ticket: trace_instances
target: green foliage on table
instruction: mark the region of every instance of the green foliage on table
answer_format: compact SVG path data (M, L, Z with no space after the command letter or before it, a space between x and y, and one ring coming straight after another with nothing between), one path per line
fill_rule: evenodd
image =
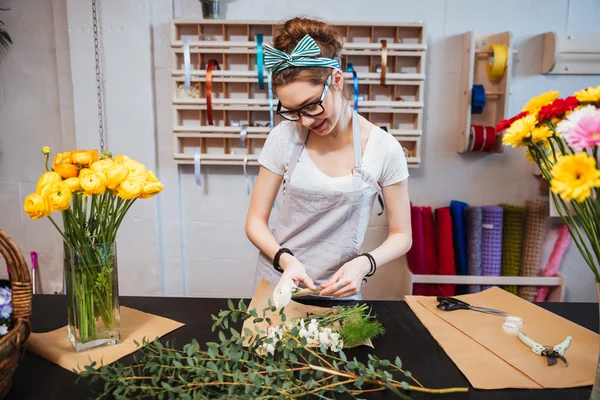
M260 316L255 309L249 310L242 300L236 305L229 299L227 308L212 316L218 341L207 343L203 349L195 339L181 348L177 348L174 343L144 340L142 348L134 356L134 365L126 365L120 362L98 367L95 362L78 372L80 378L90 378L90 383L98 380L104 382L103 392L98 393L98 398L219 399L279 399L302 398L309 396L324 399L334 398L336 393L346 393L354 397L365 393L389 390L402 399L410 399L406 393L412 390L438 394L467 391L467 388L432 389L424 388L408 371L404 370L399 356L393 361L382 359L370 354L365 362L347 356L343 350L334 353L324 347L309 347L305 337L301 337L297 325L278 341L268 338L256 326L254 332L246 327L241 333L233 326L251 318L254 323L265 321L271 324L273 315L278 310L271 305L263 310ZM273 355L263 350L270 343L274 348ZM286 321L284 309L279 309L280 319ZM352 313L362 312L363 308L353 308Z

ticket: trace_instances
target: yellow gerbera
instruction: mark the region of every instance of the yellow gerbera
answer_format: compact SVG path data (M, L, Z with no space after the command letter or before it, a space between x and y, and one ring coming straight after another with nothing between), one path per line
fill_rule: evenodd
M584 152L563 156L552 169L550 172L551 176L551 189L554 194L558 194L563 199L567 201L575 200L581 202L590 197L593 187L600 187L600 172L595 166L595 159Z
M583 102L596 102L600 101L600 86L596 86L598 87L590 87L584 90L575 93L575 95L578 101Z
M512 123L503 136L503 143L506 145L510 145L514 147L524 147L530 142L532 137L531 135L538 121L535 115L530 114Z
M532 138L532 142L537 144L541 143L545 141L553 135L553 131L546 125L542 125L542 126L534 128L531 133Z
M522 111L526 111L537 116L537 114L542 107L551 103L558 98L560 92L556 91L549 91L537 97L530 99L529 103L523 107Z

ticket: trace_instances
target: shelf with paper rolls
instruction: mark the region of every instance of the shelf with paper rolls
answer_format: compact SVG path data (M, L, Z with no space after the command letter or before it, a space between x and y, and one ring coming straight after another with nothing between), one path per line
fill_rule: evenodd
M462 64L462 81L460 97L461 111L462 109L460 128L457 135L457 152L462 153L501 153L503 148L501 135L496 134L495 127L500 121L506 118L511 95L510 87L512 76L513 55L517 51L513 48L511 32L504 32L496 34L484 34L473 32L468 32L463 35L463 44L464 48Z
M523 276L485 276L463 275L435 275L413 274L410 270L407 265L402 265L402 283L404 295L412 295L413 284L438 284L461 285L478 285L501 286L532 286L539 287L544 286L549 287L547 301L556 302L560 302L564 301L565 289L565 278L559 274L553 277L549 277L535 276L531 277Z
M201 163L241 165L244 155L259 155L260 147L273 127L283 120L269 108L278 104L276 96L269 102L268 75L266 71L259 73L261 66L259 55L265 53L260 44L271 46L281 21L203 20L173 20L171 24L171 60L173 120L173 134L177 150L174 158L176 163L192 163L196 146L201 148ZM421 138L423 134L423 118L425 85L426 33L424 23L395 23L335 22L334 26L338 28L344 41L340 62L346 84L353 90L357 87L358 112L371 122L393 135L403 146L409 167L416 168L421 165ZM236 149L241 135L246 138L249 149ZM207 92L211 100L207 108ZM253 165L249 158L247 165Z

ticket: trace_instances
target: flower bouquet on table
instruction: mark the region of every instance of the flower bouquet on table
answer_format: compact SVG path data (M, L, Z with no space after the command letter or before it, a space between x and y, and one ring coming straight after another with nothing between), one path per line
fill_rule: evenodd
M370 354L367 360L360 360L345 353L338 338L314 321L307 324L289 322L283 307L279 309L270 303L262 312L248 308L242 300L236 305L228 299L228 308L211 317L214 321L212 329L218 338L216 342L208 342L204 348L195 340L180 348L168 343L142 341L144 346L135 355L134 365L117 362L113 365L99 366L93 363L80 372L79 378L89 378L91 382L99 380L104 384L99 398L125 397L130 398L229 399L253 399L334 398L341 393L346 393L355 398L364 394L381 391L389 391L399 398L410 400L409 391L436 394L466 392L468 388L433 389L424 387L409 371L405 370L399 357L389 361ZM249 319L255 325L264 320L270 324L275 315L282 323L257 332L245 327L240 333L235 326ZM311 346L310 341L320 340L320 346Z
M163 191L163 185L152 171L147 171L142 164L123 155L114 157L107 151L99 155L98 150L78 150L56 154L50 169L48 163L51 149L45 146L41 151L46 157L46 172L39 178L35 192L27 196L24 203L24 210L33 219L47 217L62 236L64 244L64 268L68 306L68 327L69 337L76 350L80 351L99 346L120 343L120 336L116 242L117 232L126 214L136 200L149 198ZM62 217L62 229L51 215L55 212L60 212Z
M307 314L305 318L295 318L285 323L285 330L289 331L295 327L299 327L301 336L307 338L309 344L315 344L320 345L324 343L326 348L330 348L334 351L343 348L345 343L347 347L357 346L385 333L385 329L380 322L376 320L375 316L371 315L371 311L366 304L359 304L354 306L335 306L323 312L314 314ZM291 280L282 280L274 289L272 297L275 308L282 309L291 302L292 296L299 297L312 295L320 292L320 288L313 290L300 288L294 285Z
M497 124L497 133L504 132L503 143L518 148L525 148L527 159L538 166L544 179L549 183L552 201L565 224L585 261L594 274L596 282L600 283L600 199L598 195L600 186L600 171L598 167L598 147L600 139L600 86L585 89L565 98L559 98L559 92L550 91L530 100L518 115ZM579 224L575 223L574 217L578 217Z
M598 167L598 147L600 143L600 86L585 89L563 99L556 91L547 92L538 97L531 99L519 114L512 118L501 122L497 127L498 132L504 131L503 143L515 147L526 148L526 158L538 166L542 176L549 184L553 203L583 258L595 276L597 291L600 299L600 188L600 171ZM591 396L592 399L600 399L600 359L599 357L597 373Z

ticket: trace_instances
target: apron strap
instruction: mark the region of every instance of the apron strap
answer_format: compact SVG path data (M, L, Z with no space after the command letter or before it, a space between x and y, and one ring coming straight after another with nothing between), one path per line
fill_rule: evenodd
M288 166L285 174L284 175L285 180L289 182L290 179L296 167L299 160L300 155L304 147L305 143L308 133L308 129L301 129L299 133L299 137L297 141L291 154Z
M354 152L355 166L352 172L355 190L360 190L362 187L362 182L366 183L374 189L382 197L382 190L375 178L362 168L362 148L361 141L360 126L357 112L353 110L352 119L353 142Z

